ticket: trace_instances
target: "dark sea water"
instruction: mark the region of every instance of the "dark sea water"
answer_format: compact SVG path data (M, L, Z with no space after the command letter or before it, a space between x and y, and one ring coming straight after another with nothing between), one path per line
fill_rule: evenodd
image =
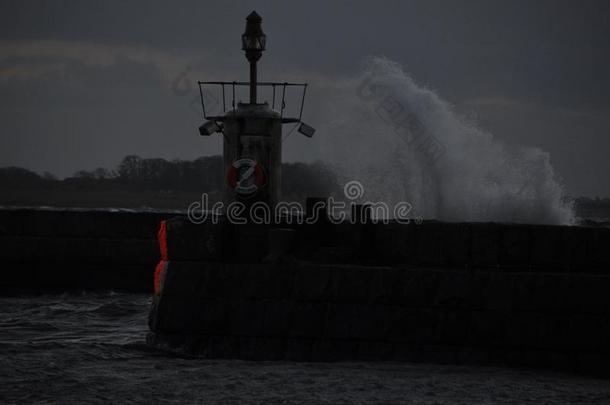
M407 403L451 404L466 403L550 403L610 403L610 381L546 372L485 367L472 367L390 363L324 363L256 362L225 360L181 359L149 349L144 344L147 327L146 322L150 298L143 294L89 293L35 296L0 297L0 403L21 403L170 402L216 404L298 404L366 404Z

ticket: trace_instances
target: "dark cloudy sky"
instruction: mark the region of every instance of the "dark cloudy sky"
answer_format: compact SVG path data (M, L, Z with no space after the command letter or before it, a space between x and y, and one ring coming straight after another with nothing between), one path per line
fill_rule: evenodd
M260 65L261 79L314 81L318 78L341 78L357 73L367 55L383 55L402 64L414 78L454 104L457 110L477 118L479 125L506 143L540 147L550 153L552 164L571 195L610 196L610 1L489 1L280 1L276 2L140 1L1 1L0 6L0 166L16 165L67 176L79 169L115 166L124 155L135 153L144 157L191 158L220 152L220 138L201 139L196 129L200 122L191 79L247 79L247 67L239 45L245 17L254 7L263 17L269 45ZM286 145L288 160L310 160L316 157L296 146ZM310 102L320 102L311 93Z

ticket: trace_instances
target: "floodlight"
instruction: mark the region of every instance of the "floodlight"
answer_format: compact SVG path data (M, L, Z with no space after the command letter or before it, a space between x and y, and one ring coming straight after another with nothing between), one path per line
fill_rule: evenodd
M206 121L204 124L199 127L199 131L200 135L205 136L209 136L217 132L221 132L222 128L216 122L212 121Z
M302 122L298 129L298 133L299 132L307 137L311 138L314 134L315 133L315 129L312 127Z

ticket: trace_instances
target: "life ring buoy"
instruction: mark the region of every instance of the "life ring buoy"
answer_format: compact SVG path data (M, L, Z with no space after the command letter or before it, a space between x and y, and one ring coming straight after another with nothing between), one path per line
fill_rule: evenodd
M261 187L265 185L265 176L264 171L260 164L251 158L240 158L232 163L227 172L227 180L229 185L234 189L236 193L244 196L248 196L254 194Z

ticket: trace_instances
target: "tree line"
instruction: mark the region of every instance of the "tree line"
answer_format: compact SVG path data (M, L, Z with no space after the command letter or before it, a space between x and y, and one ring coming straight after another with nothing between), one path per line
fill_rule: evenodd
M194 160L168 160L160 158L142 158L136 155L130 155L123 158L115 169L99 168L91 171L81 170L64 179L59 179L47 171L41 175L28 169L17 167L8 167L0 168L0 189L59 189L64 188L90 190L153 190L210 192L223 190L226 184L222 156L201 157ZM339 190L338 180L333 170L321 162L312 163L284 163L282 173L282 188L285 195L329 195Z

